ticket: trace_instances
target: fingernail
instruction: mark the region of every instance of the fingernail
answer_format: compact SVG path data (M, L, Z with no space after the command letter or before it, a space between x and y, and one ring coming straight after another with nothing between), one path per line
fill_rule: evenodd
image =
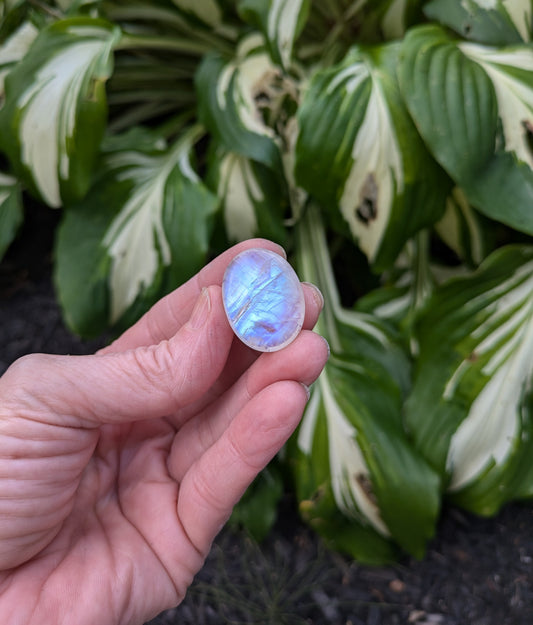
M209 293L207 288L203 288L192 312L189 322L190 326L194 329L199 329L206 323L211 307Z
M285 259L287 259L287 254L284 248L281 246L277 244L275 244L277 247L278 248L277 253L278 253ZM275 249L274 251L276 251Z
M304 282L301 284L304 284L311 288L316 301L320 308L322 310L324 306L324 298L322 293L318 287L312 283L308 282Z

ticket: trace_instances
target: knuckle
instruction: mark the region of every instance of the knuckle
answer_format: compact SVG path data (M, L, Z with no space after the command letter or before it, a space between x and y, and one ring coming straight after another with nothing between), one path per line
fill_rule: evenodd
M138 375L134 376L135 384L151 392L155 391L161 393L177 402L177 399L174 394L175 388L170 381L175 379L172 373L175 369L175 358L169 345L168 341L163 341L157 345L133 351L131 356Z

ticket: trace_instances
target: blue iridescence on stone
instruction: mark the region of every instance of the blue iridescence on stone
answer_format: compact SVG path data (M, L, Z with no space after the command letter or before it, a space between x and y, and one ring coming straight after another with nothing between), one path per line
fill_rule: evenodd
M255 350L267 352L279 350L294 340L301 330L305 313L305 304L302 286L296 274L288 262L276 253L267 250L254 248L242 252L235 257L227 267L222 284L222 291L225 310L231 326L237 336L247 345Z

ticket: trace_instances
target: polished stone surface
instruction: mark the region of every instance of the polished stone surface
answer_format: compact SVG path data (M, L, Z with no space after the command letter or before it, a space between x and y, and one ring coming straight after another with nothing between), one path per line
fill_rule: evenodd
M253 248L240 253L231 262L226 269L222 286L223 299L226 313L231 326L237 336L247 345L255 350L267 352L280 350L294 340L301 330L305 312L305 304L302 286L295 272L287 261L276 253L262 249Z

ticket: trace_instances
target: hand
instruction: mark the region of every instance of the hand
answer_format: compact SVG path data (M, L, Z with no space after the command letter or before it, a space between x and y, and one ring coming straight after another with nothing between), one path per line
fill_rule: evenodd
M162 610L178 604L209 551L211 543L231 513L232 508L261 469L272 459L298 424L307 399L306 387L317 378L327 359L327 343L311 331L321 309L321 297L315 289L305 284L306 314L304 329L296 340L282 351L257 355L234 338L224 314L220 286L224 270L233 256L247 247L264 247L281 253L279 247L261 239L240 244L218 257L187 283L155 305L137 324L104 350L93 356L29 355L15 362L0 379L0 612L2 624L105 625L144 623Z

